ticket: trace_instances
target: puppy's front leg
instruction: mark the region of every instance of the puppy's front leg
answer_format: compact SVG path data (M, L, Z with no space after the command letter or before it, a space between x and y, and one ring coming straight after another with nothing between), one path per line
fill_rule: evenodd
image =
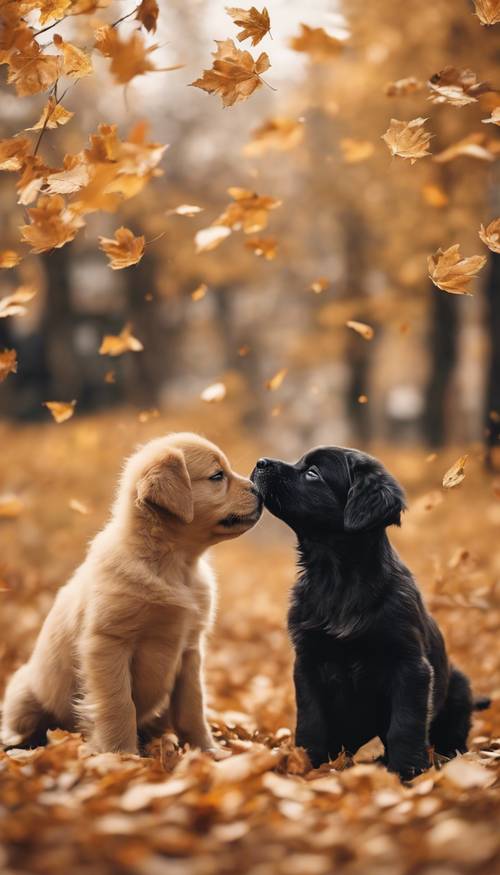
M393 683L393 690L391 708L391 717L387 740L388 769L399 774L404 779L410 779L429 767L429 759L427 751L429 743L429 729L432 718L433 702L433 668L425 657L420 656L415 659L407 660L397 670Z
M202 750L217 749L217 745L213 738L205 716L203 684L202 656L199 645L184 651L180 671L175 683L172 699L172 714L174 726L181 743L188 743L192 746L201 748Z
M130 666L131 653L123 641L101 633L92 633L85 642L82 651L82 664L86 694L84 709L88 707L93 725L92 733L89 742L92 749L96 752L115 751L133 753L138 753L136 711L132 696Z
M328 727L326 717L317 686L317 680L314 676L314 672L303 657L297 655L294 666L294 679L296 696L297 718L295 741L296 745L306 749L314 768L329 760L329 750Z

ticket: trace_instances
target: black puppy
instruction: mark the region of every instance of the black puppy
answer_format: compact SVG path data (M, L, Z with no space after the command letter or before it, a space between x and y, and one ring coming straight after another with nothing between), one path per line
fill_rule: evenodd
M442 635L426 609L414 579L389 542L385 530L388 525L399 524L405 501L403 490L378 460L358 450L335 447L314 448L294 465L267 458L259 459L251 477L262 495L266 508L296 531L301 574L294 586L288 620L296 655L294 671L297 706L296 744L306 748L314 766L337 756L343 748L351 754L376 735L384 742L387 767L407 780L429 766L428 746L448 758L466 750L472 710L488 707L489 699L474 701L467 677L449 664Z

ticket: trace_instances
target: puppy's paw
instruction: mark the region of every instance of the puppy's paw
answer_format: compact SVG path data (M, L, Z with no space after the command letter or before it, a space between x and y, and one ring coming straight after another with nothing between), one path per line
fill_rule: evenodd
M402 781L410 781L425 771L430 767L429 757L426 751L416 754L409 757L403 758L393 757L389 756L387 766L388 770L399 775Z

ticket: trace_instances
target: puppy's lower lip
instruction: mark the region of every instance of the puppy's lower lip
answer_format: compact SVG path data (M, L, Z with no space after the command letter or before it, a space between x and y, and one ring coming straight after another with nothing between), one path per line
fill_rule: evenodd
M243 516L235 514L231 514L219 521L218 525L220 525L229 528L238 525L255 523L259 519L261 510L260 511L260 506L251 514Z

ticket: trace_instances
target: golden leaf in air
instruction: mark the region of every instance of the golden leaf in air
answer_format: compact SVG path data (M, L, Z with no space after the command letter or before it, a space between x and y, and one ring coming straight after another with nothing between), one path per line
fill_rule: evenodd
M122 330L119 335L105 335L99 349L99 354L104 355L108 355L114 357L121 355L129 351L138 352L142 351L144 348L140 340L132 335L132 327L131 323L127 323Z
M75 498L71 498L68 503L69 508L73 511L78 513L82 515L88 515L90 511L89 512L89 507L79 500Z
M122 226L116 230L114 238L99 237L99 248L106 253L109 259L109 266L114 270L122 269L138 263L142 258L144 253L145 239L143 235L137 237L128 229Z
M479 232L479 236L480 238L492 252L500 253L500 218L498 218L493 220L485 227L481 224Z
M423 198L427 204L436 208L441 208L447 205L450 200L444 190L438 185L429 183L423 186L422 191Z
M5 519L16 519L25 509L25 504L18 496L11 494L0 495L0 518Z
M2 383L10 373L17 373L17 355L15 349L5 349L0 352L0 383Z
M149 59L149 55L158 48L157 44L147 47L141 34L137 31L132 32L128 39L121 39L117 30L109 25L101 25L96 32L95 49L111 60L110 70L118 84L126 84L135 77L149 72L160 71ZM161 69L164 71L178 70L181 65L175 65Z
M269 196L261 196L249 190L237 187L231 187L227 190L234 202L228 205L224 212L211 224L215 226L226 226L234 230L242 228L245 234L256 233L264 229L268 224L269 211L273 210L282 205L282 201Z
M32 300L36 294L36 289L29 286L20 286L15 292L0 299L0 318L12 316L24 316L27 311L25 304Z
M109 370L105 373L104 378L104 382L107 384L112 385L116 383L116 372L113 370Z
M74 415L76 404L76 400L69 402L47 401L42 404L47 407L56 423L60 424L70 419Z
M432 76L428 83L431 94L429 99L434 103L447 103L460 107L477 101L480 94L496 90L487 83L479 82L475 73L468 69L459 69L452 66L448 66Z
M249 52L238 49L230 38L222 41L216 41L217 49L213 54L214 59L212 69L204 70L201 77L190 84L212 94L218 94L221 98L224 107L232 106L234 103L248 99L254 91L262 85L261 75L269 69L270 63L268 55L262 52L256 61Z
M246 241L245 247L251 251L257 256L262 257L266 260L270 261L275 259L277 254L277 241L275 237L262 237L258 238L252 238Z
M489 26L500 23L500 0L474 0L475 13L479 19L481 25Z
M198 287L191 292L191 298L194 302L201 300L206 296L208 289L207 284L201 283Z
M90 175L90 171L88 165L78 156L66 155L63 162L63 170L49 173L44 178L45 185L44 190L44 194L71 194L78 191L89 183Z
M368 396L364 394L360 394L357 399L358 403L363 405L364 404L368 403Z
M37 42L31 37L33 32L29 31L30 37L28 43L24 42L9 58L9 68L7 76L7 82L14 85L18 96L32 95L47 90L52 87L61 74L63 60L59 55L49 54L44 54Z
M242 42L250 37L252 46L256 46L270 30L270 20L268 10L264 7L260 13L253 5L250 9L246 10L242 8L232 7L226 7L226 12L233 20L235 24L243 29L237 35L238 42Z
M212 225L212 226L199 230L195 236L196 251L199 253L210 251L218 247L231 233L231 229L227 227L219 225Z
M61 51L63 56L62 69L62 74L75 79L79 79L92 73L93 69L90 57L83 51L72 44L65 41L59 34L55 34L53 38L54 45Z
M472 294L470 287L473 280L481 268L486 264L487 258L483 256L472 256L461 259L460 244L454 244L444 251L440 247L433 255L428 257L428 266L430 279L441 290L454 294Z
M366 340L372 340L374 336L374 329L370 326L364 323L354 320L350 320L346 322L346 326L352 329Z
M142 1L136 10L136 20L139 20L148 32L156 32L157 22L159 13L159 9L157 0L142 0Z
M74 113L64 108L61 103L57 103L53 97L50 97L43 109L39 119L32 127L25 129L28 130L54 129L68 123L74 115Z
M385 87L384 92L387 97L401 97L410 95L424 91L425 83L412 76L397 80L393 82L389 82Z
M32 147L31 140L26 137L19 136L11 138L0 140L0 170L7 171L18 171L22 169L27 155L31 152Z
M427 119L419 117L407 122L395 119L391 119L390 126L382 138L386 143L392 155L410 160L413 165L418 158L426 157L429 153L429 143L432 135L424 130L423 127Z
M167 211L166 214L169 215L175 214L181 216L192 217L202 211L203 211L203 208L196 205L182 204L177 207Z
M464 455L457 460L446 472L443 477L442 484L444 488L452 488L460 484L465 479L465 465L468 459L468 455Z
M251 132L251 141L244 146L243 153L249 157L259 156L270 151L288 151L294 148L304 140L304 125L302 121L284 116L277 116L269 119Z
M347 163L358 163L366 160L372 156L374 152L374 144L368 141L357 140L349 138L344 138L340 140L340 146L343 156L344 161Z
M488 147L486 141L486 135L482 133L473 133L460 140L433 156L432 160L437 163L446 163L458 157L470 157L480 160L492 162L495 157L492 151Z
M320 294L328 288L330 284L330 280L325 277L319 277L310 284L309 288L312 292L316 294Z
M492 111L490 117L482 120L482 124L492 124L500 126L500 106L496 106Z
M30 244L34 253L40 253L55 248L60 248L66 243L74 239L78 231L84 224L83 219L75 214L66 204L62 196L57 194L55 195L42 195L38 200L36 206L27 210L32 223L21 226L21 239Z
M200 395L201 400L207 403L216 403L222 401L226 396L227 392L225 384L222 382L217 382L211 385L210 385L203 390Z
M142 424L149 422L152 419L156 419L160 417L160 411L156 408L150 408L145 410L140 411L138 415L138 421Z
M271 378L267 380L265 386L270 391L274 391L278 390L281 386L288 372L288 368L282 368L275 373Z
M21 260L21 256L16 251L7 249L0 251L0 268L5 269L10 269L18 265Z
M327 61L337 57L342 51L345 45L342 41L331 35L322 27L314 28L302 23L300 25L301 30L298 36L293 37L290 41L290 46L294 51L307 53L313 62L322 62Z

